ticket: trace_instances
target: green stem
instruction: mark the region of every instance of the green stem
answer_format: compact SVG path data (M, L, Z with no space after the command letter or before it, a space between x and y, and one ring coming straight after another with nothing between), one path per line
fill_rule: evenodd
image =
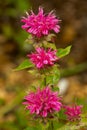
M51 130L54 130L53 121L51 121Z
M46 87L46 75L44 78L44 84Z

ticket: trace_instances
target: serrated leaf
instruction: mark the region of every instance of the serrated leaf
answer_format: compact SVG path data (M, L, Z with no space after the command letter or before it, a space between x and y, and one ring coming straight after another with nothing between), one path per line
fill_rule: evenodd
M32 63L32 62L29 61L29 59L24 60L16 69L13 70L15 71L24 70L22 69L30 68L34 66Z
M69 46L63 49L63 48L58 49L57 54L58 57L61 58L69 54L71 49L71 46Z

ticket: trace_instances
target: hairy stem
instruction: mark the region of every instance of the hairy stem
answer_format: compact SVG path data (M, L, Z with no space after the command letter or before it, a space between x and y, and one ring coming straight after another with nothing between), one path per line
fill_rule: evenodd
M44 78L44 84L46 87L46 75Z
M53 121L51 121L51 130L54 130Z

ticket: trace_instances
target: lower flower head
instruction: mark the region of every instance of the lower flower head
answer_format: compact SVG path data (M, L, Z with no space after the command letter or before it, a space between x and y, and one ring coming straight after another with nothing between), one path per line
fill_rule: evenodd
M67 106L63 107L65 108L65 113L67 116L68 120L72 121L79 120L80 119L81 111L82 106L81 105L79 106L73 105L75 106Z
M26 109L30 110L30 111L31 114L35 114L43 117L47 117L48 115L49 114L50 114L56 111L60 111L62 105L60 101L61 99L62 98L58 97L58 93L56 92L52 92L49 87L47 87L42 90L38 89L36 92L32 92L28 94L25 98L25 102L24 103L22 103L26 105Z
M54 65L54 64L58 59L58 57L56 55L56 50L52 51L51 49L46 50L43 48L36 48L36 53L29 54L28 56L32 62L36 65L36 67L40 69L40 68L44 68L45 67Z

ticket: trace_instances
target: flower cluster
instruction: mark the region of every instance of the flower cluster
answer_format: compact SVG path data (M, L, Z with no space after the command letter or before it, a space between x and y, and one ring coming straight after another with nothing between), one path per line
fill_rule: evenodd
M25 98L26 101L22 104L25 104L27 109L30 110L31 115L32 114L34 113L38 115L43 117L47 117L48 114L52 114L54 111L58 111L56 112L60 111L62 105L60 101L61 99L62 98L58 97L58 93L56 92L52 92L50 88L48 87L47 87L42 90L38 89L36 92L32 92L28 94Z
M48 15L44 14L43 9L42 7L39 7L39 11L37 15L35 15L33 11L31 11L31 15L30 16L27 12L27 17L23 17L21 21L25 24L23 26L22 24L22 29L25 29L27 32L32 34L38 37L40 37L44 35L48 35L49 34L51 30L55 31L57 34L60 30L59 22L60 20L56 18L55 14L54 14L52 10Z
M72 121L77 120L81 119L80 118L82 106L80 105L81 106L74 105L76 106L65 106L65 111L66 109L65 113L67 116L68 120Z
M36 67L40 69L41 68L43 68L47 66L51 66L55 64L54 63L58 60L58 57L56 55L56 50L53 50L53 51L50 49L46 50L43 48L39 48L41 47L37 48L36 49L36 53L29 54L28 56L32 62L36 65Z
M45 86L42 85L43 89L38 88L35 92L30 92L26 97L25 95L25 100L23 103L30 112L32 114L34 114L40 117L49 117L53 115L53 113L58 112L63 108L62 106L61 99L58 95L58 93L57 91L55 92L51 90L50 86L51 85L52 85L51 87L54 88L56 83L58 83L54 81L58 81L59 79L58 71L59 72L57 67L59 67L56 64L55 66L57 60L59 59L57 55L58 55L57 50L52 49L53 47L51 46L50 48L51 42L50 44L48 43L49 41L52 42L52 41L47 39L49 39L49 36L51 36L50 40L52 38L54 38L50 35L51 31L54 31L56 33L58 33L60 31L59 20L52 11L48 14L44 14L43 8L41 7L39 7L39 11L37 15L32 11L31 10L30 16L27 12L27 17L23 17L21 21L22 21L23 25L22 24L22 29L26 30L29 34L30 33L33 40L34 41L37 41L38 47L32 42L34 45L35 52L31 52L33 53L27 55L30 60L30 63L35 65L38 70L39 73L40 71L40 69L45 69L46 67L46 71L42 71L44 76L41 77L44 77L43 81L45 81ZM81 110L82 106L76 106L76 105L72 107L70 106L64 106L65 112L64 114L67 116L68 120L73 121L80 119ZM52 69L49 69L49 74L47 75L44 74L47 70L47 67L51 67L52 65L53 71L55 68L56 74L55 72L56 77L55 75L54 77L54 72L50 71ZM62 49L60 49L59 54L61 55L65 53L67 54L66 51L68 48L62 52L61 53ZM52 82L53 83L47 82L47 77L45 76L50 76L51 77L50 80L54 82ZM45 46L45 43L49 45L47 46ZM40 39L41 37L41 41ZM54 47L56 48L56 46ZM56 66L56 70L55 67ZM42 74L41 72L40 74ZM49 80L49 77L48 78Z

